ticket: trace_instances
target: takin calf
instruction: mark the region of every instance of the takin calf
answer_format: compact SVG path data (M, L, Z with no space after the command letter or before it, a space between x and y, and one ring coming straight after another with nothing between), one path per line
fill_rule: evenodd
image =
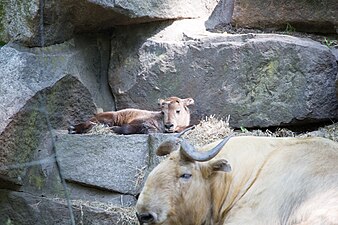
M98 113L87 121L73 126L70 126L68 130L70 134L78 134L85 133L91 129L95 125L99 123L105 124L111 127L114 132L120 134L136 134L159 133L168 132L166 133L180 132L189 126L190 122L190 111L188 106L194 104L194 100L191 98L182 99L177 97L168 97L170 98L158 100L161 111L151 111L136 109L125 109L117 111L106 112Z
M202 147L206 151L196 151L187 141L177 138L173 138L161 144L157 151L157 155L169 155L149 175L136 204L137 216L141 224L160 225L338 225L338 143L324 138L281 138L259 137L234 137Z

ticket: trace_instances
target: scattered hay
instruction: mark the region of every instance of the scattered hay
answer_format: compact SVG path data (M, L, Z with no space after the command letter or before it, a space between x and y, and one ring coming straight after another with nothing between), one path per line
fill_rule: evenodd
M118 219L114 224L129 225L135 225L139 223L137 221L135 207L125 207L117 206L109 203L94 201L74 200L70 200L71 204L74 209L79 210L81 215L80 222L80 224L83 219L84 211L83 212L83 207L85 207L97 210L101 210L107 213L110 213L115 214ZM63 204L67 204L65 199L59 198L53 198L53 201L58 202Z
M321 137L330 139L334 141L338 142L338 123L336 123L334 124L320 128L316 131L308 132L304 134L298 135L301 137Z
M146 165L141 168L137 168L137 174L135 176L136 180L135 181L135 187L139 187L143 181L144 179L147 167L147 165Z
M279 137L321 137L333 140L334 141L338 142L338 123L336 123L331 125L319 128L318 130L309 132L302 133L298 133L292 132L292 131L285 128L279 128L274 132L267 130L264 132L261 130L255 130L251 131L245 130L239 133L238 132L238 136L246 136L250 135L255 136Z
M239 130L235 130L231 128L229 123L230 115L224 121L222 118L220 119L212 115L212 116L207 117L203 120L192 130L183 135L183 138L187 139L190 143L198 148L215 141L223 138L232 134L236 136L254 136L277 137L322 137L330 139L334 141L338 141L338 123L327 126L320 128L316 131L309 132L303 133L296 133L288 129L284 128L278 128L273 132L267 129L265 131L257 129L258 130L250 130L250 131L243 127Z
M108 125L102 124L97 124L95 125L85 134L90 135L118 135L114 133Z
M192 144L198 147L200 147L204 145L223 138L233 133L237 136L255 136L278 137L322 137L330 139L334 141L338 141L338 123L323 127L315 131L298 134L289 130L285 128L279 128L274 132L267 129L264 131L259 129L250 131L245 128L241 128L241 130L235 131L230 126L229 122L230 116L229 116L224 120L211 115L212 116L207 117L198 124L195 129L192 130L183 135L184 138L188 140ZM109 126L102 124L97 124L91 128L85 135L118 135L113 132Z
M228 136L233 133L233 129L230 128L229 124L230 116L227 117L225 121L223 119L219 119L213 115L212 115L208 117L207 117L203 120L197 125L196 125L195 129L188 131L185 135L184 133L183 138L188 139L190 143L198 148L210 143Z
M295 133L290 130L289 130L285 128L279 128L274 132L273 132L267 129L265 131L259 130L255 130L249 131L243 128L241 132L236 132L237 134L237 136L257 136L274 137L295 137L296 135Z
M118 221L116 221L117 224L126 225L135 225L139 224L136 216L136 212L135 207L130 207L126 208L115 208L112 210L114 213L120 215L117 217L119 217Z

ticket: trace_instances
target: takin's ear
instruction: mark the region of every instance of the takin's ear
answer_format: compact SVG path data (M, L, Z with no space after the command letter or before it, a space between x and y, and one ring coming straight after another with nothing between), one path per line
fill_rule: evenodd
M182 99L184 105L186 106L193 105L194 104L194 100L191 98L185 98L187 99Z
M231 171L231 167L227 160L223 159L218 159L220 160L216 160L209 163L210 167L213 172L218 171L225 172L229 172Z
M180 139L178 138L170 138L170 139L163 142L160 145L157 149L156 151L156 155L160 156L164 156L169 154L174 151L178 150L180 147Z

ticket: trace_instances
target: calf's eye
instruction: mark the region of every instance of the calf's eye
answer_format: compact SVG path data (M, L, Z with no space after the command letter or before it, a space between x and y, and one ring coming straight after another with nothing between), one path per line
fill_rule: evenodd
M180 110L176 110L176 113L179 114L180 112Z
M180 178L187 179L191 178L192 174L190 174L184 173L186 174L182 174L180 177Z

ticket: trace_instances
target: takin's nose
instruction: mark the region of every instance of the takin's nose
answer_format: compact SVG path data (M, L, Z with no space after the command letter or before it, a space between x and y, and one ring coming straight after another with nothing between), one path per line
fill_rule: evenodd
M168 130L172 129L174 126L175 125L171 123L167 123L166 125L165 123L165 128Z
M145 223L150 223L154 221L155 220L155 216L151 213L139 213L141 214L136 213L138 219L141 225Z

